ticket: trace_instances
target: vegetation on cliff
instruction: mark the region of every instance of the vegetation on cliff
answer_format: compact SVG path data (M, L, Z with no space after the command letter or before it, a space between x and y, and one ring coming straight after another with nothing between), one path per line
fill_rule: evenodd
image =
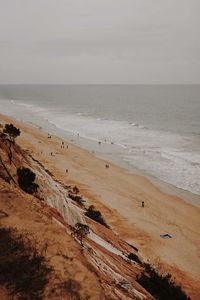
M109 228L108 224L106 222L102 216L101 212L95 209L95 208L92 204L86 211L85 215L95 221L99 223L107 228Z
M41 300L46 285L49 279L52 269L49 265L45 257L45 251L40 251L36 250L37 247L36 242L33 238L31 239L26 235L19 234L17 230L13 228L0 228L0 285L4 286L9 288L9 292L12 297L16 296L20 299Z
M19 186L26 192L30 194L36 193L39 186L39 185L34 182L36 177L35 173L31 170L28 168L21 167L23 168L17 168L18 182Z
M186 295L183 291L180 286L176 285L172 278L171 274L167 274L167 275L160 274L149 264L144 264L145 272L144 272L138 277L137 281L152 295L157 299L162 300L167 300L171 299L176 300L191 300L191 298Z

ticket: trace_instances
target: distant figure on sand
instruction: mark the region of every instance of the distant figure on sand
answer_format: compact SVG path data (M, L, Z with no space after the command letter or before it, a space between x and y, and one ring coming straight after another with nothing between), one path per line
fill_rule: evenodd
M106 163L105 168L109 168L109 164L107 164Z
M144 201L142 201L142 207L144 207Z
M68 169L66 169L66 173L68 173Z

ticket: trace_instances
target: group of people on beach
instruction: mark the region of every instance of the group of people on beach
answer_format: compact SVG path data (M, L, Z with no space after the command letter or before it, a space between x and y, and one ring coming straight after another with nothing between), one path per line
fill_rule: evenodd
M61 148L64 149L65 148L65 144L63 140L61 143ZM144 208L144 204L145 205L143 200L141 203L141 207ZM106 164L105 167L107 170L109 168L109 164ZM65 172L68 173L69 171L70 170L66 169ZM51 138L51 135L48 134L48 138ZM51 156L53 156L53 152L51 152ZM68 149L68 145L66 145L67 150ZM101 144L100 140L98 143Z

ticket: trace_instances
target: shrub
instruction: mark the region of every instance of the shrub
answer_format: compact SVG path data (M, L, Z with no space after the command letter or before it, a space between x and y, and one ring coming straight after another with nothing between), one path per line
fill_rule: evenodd
M72 300L81 300L81 298L79 292L81 288L81 284L75 280L73 279L69 279L65 281L58 284L53 287L52 291L55 292L59 293L60 298L58 299L64 299L68 294L68 298Z
M15 142L15 138L20 135L21 131L20 133L20 129L16 128L13 124L5 124L5 126L3 130L4 133L8 135L11 142L13 143Z
M34 183L35 179L36 176L34 172L33 172L28 168L18 168L17 170L18 178L18 182L20 187L26 192L30 194L37 192L38 186L39 188L38 184Z
M89 230L89 226L85 224L80 223L76 223L74 228L72 229L72 233L70 234L74 237L77 237L80 241L80 242L83 247L83 238L87 237L85 236L88 235L90 231Z
M44 256L42 253L38 253L36 249L36 242L31 242L29 238L25 235L19 234L16 229L6 228L0 228L0 284L8 289L11 295L12 299L17 296L20 299L38 300L42 299L43 292L45 287L48 282L51 271L52 273L52 268L48 266Z
M109 228L109 227L102 216L100 211L94 209L96 208L92 205L90 206L89 207L86 212L85 215L97 222L108 228Z
M81 196L71 194L70 192L68 195L69 198L76 202L80 205L82 206L84 202L85 202Z
M2 135L8 136L9 138L9 143L8 156L10 164L11 164L12 160L12 152L11 148L12 144L16 143L15 142L15 138L20 135L20 130L17 128L12 124L5 124L5 126L3 130L3 134L0 136L3 138L5 137Z
M167 300L171 299L176 300L191 300L191 298L186 295L182 290L181 287L176 285L172 279L170 274L165 275L161 275L153 268L148 264L144 264L146 272L141 275L137 280L139 284L140 284L151 294L157 299L162 300Z
M73 189L73 193L78 194L79 192L79 190L77 186L74 186Z
M140 264L142 264L141 260L139 258L136 254L132 253L129 253L127 257L128 257L128 259L132 260Z

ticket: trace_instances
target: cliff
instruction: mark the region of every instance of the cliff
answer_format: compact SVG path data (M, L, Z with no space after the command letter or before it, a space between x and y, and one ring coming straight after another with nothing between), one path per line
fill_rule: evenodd
M1 299L11 299L13 295L17 299L141 299L154 299L151 289L144 287L145 276L150 277L155 275L149 265L143 261L142 256L135 245L130 245L119 235L114 232L109 224L109 219L105 220L106 227L85 215L88 210L88 202L90 205L93 201L80 194L79 189L71 184L67 185L57 179L55 174L51 172L31 153L23 149L17 144L10 143L7 136L1 133L0 138L0 227L1 231L0 242L3 247L7 243L11 250L1 253L0 262L5 268L9 274L7 282L4 275L0 274L0 288ZM31 170L35 175L35 182L38 186L37 190L30 194L24 191L19 185L19 176L17 169L24 168ZM31 278L29 284L26 281L26 273L22 274L16 271L15 277L9 270L12 256L12 267L20 262L23 273L23 261L27 262L24 267L29 268L30 261L32 270L37 273L39 268L44 268L44 272L38 275L44 284L41 286ZM24 279L25 286L21 286L17 277ZM178 288L182 298L172 298L174 299L188 299ZM33 264L33 251L35 256L37 263ZM21 257L16 263L15 257ZM19 250L12 249L11 244ZM166 287L170 289L170 282ZM84 227L87 231L81 231Z

